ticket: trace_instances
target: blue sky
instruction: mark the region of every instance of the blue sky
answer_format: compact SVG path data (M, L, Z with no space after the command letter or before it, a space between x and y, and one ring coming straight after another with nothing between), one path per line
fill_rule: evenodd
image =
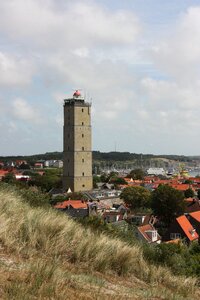
M0 155L20 155L42 153L52 151L62 151L63 99L71 96L75 88L81 88L92 102L93 150L113 151L116 145L118 151L127 151L139 153L200 155L199 131L200 126L200 0L177 1L149 0L126 0L122 1L106 0L71 1L61 0L0 0L0 130L1 138Z

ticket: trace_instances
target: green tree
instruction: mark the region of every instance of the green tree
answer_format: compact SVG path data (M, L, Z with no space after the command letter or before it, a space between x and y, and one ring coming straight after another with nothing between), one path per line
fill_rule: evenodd
M198 199L200 199L200 189L198 189L197 192Z
M97 188L97 183L101 182L101 181L100 177L95 175L94 177L93 175L93 188Z
M175 189L167 185L160 185L157 189L152 192L152 196L151 207L155 215L159 217L166 225L168 225L177 217L183 214L184 212L185 206L184 195L182 192Z
M23 170L30 170L30 165L26 163L22 163L18 168L18 169Z
M104 172L100 177L101 182L108 182L109 178L108 177Z
M143 180L145 176L145 172L141 169L137 168L139 169L135 169L130 172L127 177L132 178L136 180Z
M16 179L14 174L11 172L10 172L6 174L2 179L3 182L11 184L16 183Z
M128 187L123 190L120 196L120 198L124 200L126 204L130 206L130 208L134 209L141 208L148 208L150 207L150 203L151 195L150 191L149 191L143 187L139 186L134 186L136 187Z
M191 188L187 188L189 189L185 190L184 194L186 198L194 197L194 192Z
M43 191L47 192L52 188L60 188L62 187L62 183L61 176L59 176L55 174L48 173L48 174L41 175L37 174L33 175L30 181L29 180L29 185L40 187Z
M125 182L124 178L115 176L115 177L110 178L109 182L117 185L120 184L126 184L126 180Z

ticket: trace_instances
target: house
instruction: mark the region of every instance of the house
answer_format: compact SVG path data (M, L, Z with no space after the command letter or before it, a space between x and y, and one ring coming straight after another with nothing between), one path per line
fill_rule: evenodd
M126 219L126 214L120 213L122 212L114 211L105 211L102 216L102 217L106 223L113 223L118 222L124 220L125 217Z
M61 160L57 160L55 161L53 166L56 168L62 168L63 166L63 161Z
M190 188L191 189L194 191L194 188L189 184L170 184L171 187L180 191L184 192L188 189Z
M133 215L130 215L128 218L129 223L133 224L132 223L138 226L144 225L143 224L143 223L145 219L146 215L144 214L137 214Z
M81 218L89 216L89 209L87 203L81 200L68 200L61 202L54 205L54 208L62 211L66 213L73 218Z
M186 198L185 201L186 204L185 213L189 213L197 211L200 211L200 200L195 198Z
M166 175L166 173L164 169L162 168L150 168L147 170L147 174L150 175Z
M27 161L25 160L16 160L15 163L16 166L18 167L23 164L27 165Z
M48 192L52 197L53 198L54 198L58 196L65 196L66 194L63 188L53 188Z
M35 168L43 168L43 162L36 162L34 165Z
M182 215L174 220L171 224L163 238L164 241L167 241L175 239L185 239L188 244L192 242L193 241L198 240L199 236L195 229L185 215Z
M4 176L8 173L10 172L7 170L0 170L0 182Z
M157 219L154 215L150 214L146 214L138 213L137 214L129 216L129 218L128 218L130 223L133 223L138 226L150 224L153 225L156 223Z
M188 215L188 218L190 222L196 231L199 236L200 234L200 211L195 211L197 212L193 212Z
M110 183L104 183L100 182L102 183L97 183L97 187L100 189L109 190L114 189L114 184Z
M155 243L161 243L161 238L154 226L151 224L146 224L148 225L143 225L136 228L136 237L141 241L146 242L150 244Z

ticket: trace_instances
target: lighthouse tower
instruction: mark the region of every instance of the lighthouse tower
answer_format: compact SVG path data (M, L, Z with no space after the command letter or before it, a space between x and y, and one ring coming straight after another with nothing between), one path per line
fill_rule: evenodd
M92 161L91 138L91 104L85 101L81 94L79 90L76 90L71 98L64 100L64 138L63 136L64 144L64 156L63 179L63 186L66 190L70 189L74 192L91 190L93 186L92 173Z

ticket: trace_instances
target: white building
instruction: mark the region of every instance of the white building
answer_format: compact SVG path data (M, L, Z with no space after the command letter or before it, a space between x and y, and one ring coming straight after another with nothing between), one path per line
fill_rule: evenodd
M166 175L166 173L164 169L162 168L149 168L147 171L148 175Z

